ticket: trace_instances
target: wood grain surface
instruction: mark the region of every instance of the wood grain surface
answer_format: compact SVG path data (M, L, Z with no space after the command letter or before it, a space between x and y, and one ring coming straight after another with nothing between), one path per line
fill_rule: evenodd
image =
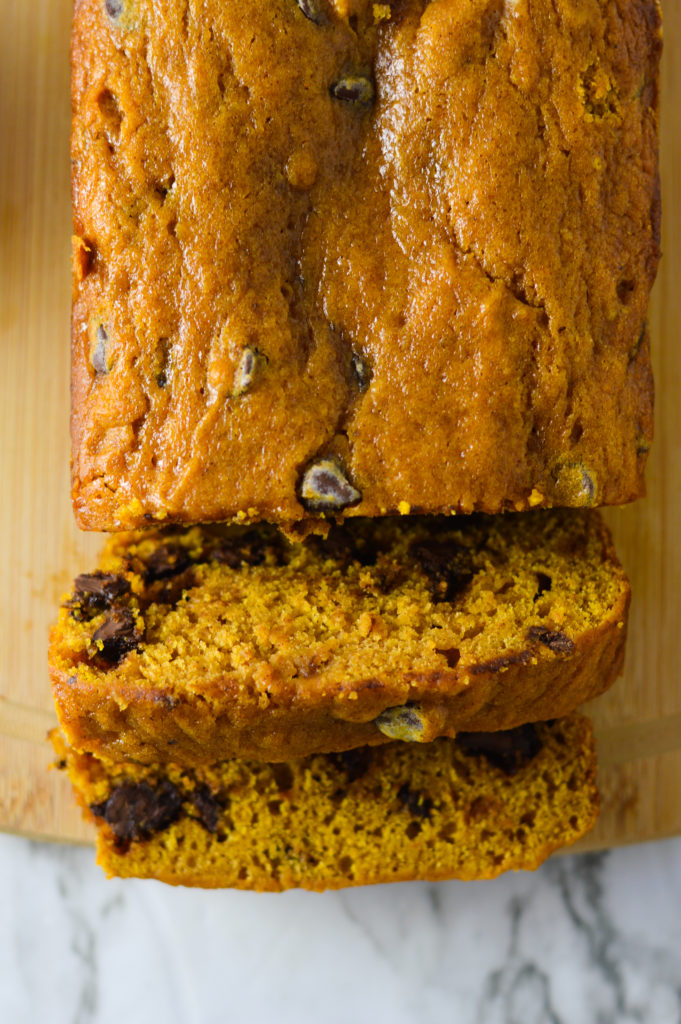
M46 664L47 632L59 601L74 575L93 566L102 537L80 534L74 526L69 497L68 389L70 280L69 117L68 44L71 0L4 2L0 46L0 450L4 491L0 507L0 828L36 838L91 843L93 830L82 822L62 774L48 770L52 751L44 736L54 721ZM603 812L595 831L579 846L592 849L681 833L681 549L679 522L681 478L681 211L681 3L666 0L662 93L663 259L650 314L656 377L656 438L648 470L648 498L632 507L607 511L619 551L632 580L634 595L625 675L609 693L590 706L599 737Z

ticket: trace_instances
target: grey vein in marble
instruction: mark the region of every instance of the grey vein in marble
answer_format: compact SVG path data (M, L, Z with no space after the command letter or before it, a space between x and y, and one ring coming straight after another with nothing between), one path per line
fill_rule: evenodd
M593 856L556 858L534 874L509 875L490 883L450 883L383 886L317 895L297 891L279 895L173 889L151 882L104 880L89 850L46 846L0 834L0 1024L282 1024L597 1024L681 1024L681 839Z

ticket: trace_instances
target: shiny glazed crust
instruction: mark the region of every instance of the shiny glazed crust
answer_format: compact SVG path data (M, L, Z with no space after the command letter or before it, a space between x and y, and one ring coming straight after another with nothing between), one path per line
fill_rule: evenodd
M406 0L378 6L365 0L318 0L306 13L296 0L186 3L121 0L110 17L102 0L79 0L75 7L72 55L74 250L72 373L73 501L79 525L85 529L121 530L157 521L270 520L291 529L329 511L369 517L405 509L420 513L624 503L643 494L643 468L652 433L652 389L645 311L660 252L656 98L661 24L656 0L437 0ZM324 463L337 479L320 497L307 472Z

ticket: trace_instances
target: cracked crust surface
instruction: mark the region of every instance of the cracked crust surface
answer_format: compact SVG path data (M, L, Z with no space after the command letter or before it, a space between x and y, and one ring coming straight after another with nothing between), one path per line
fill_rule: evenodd
M645 311L658 260L657 81L661 26L656 0L402 0L380 6L360 0L320 0L314 17L295 1L123 0L109 17L103 0L78 0L73 37L74 304L73 309L73 498L80 526L115 531L157 520L182 522L263 518L289 527L324 513L324 500L306 505L300 481L318 462L335 467L329 512L369 516L406 510L422 513L621 503L639 497L652 429L652 390Z

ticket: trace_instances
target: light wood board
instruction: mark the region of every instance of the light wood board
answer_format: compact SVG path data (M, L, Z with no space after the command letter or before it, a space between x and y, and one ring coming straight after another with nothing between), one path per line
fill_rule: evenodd
M0 62L0 451L2 494L0 509L0 828L27 836L76 842L92 842L92 829L81 821L63 775L47 769L52 757L45 733L54 722L46 665L47 631L60 599L75 574L92 567L102 537L80 534L73 524L69 496L68 384L70 279L69 116L68 42L71 0L4 2ZM619 551L632 580L634 596L625 677L591 708L598 729L604 809L598 827L581 846L592 849L681 833L681 468L681 69L681 4L668 0L665 6L665 57L663 62L662 153L664 209L663 260L650 315L657 386L656 439L648 471L648 499L629 508L607 511Z

